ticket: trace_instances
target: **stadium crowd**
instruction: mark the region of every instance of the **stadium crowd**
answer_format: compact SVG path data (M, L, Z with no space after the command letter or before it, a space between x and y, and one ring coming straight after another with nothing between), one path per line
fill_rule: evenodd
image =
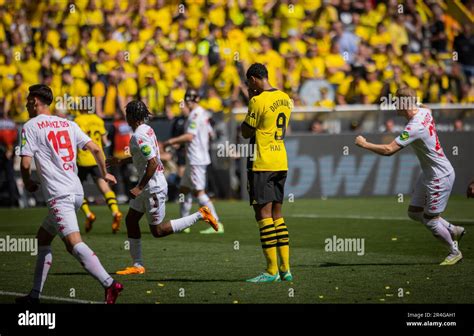
M180 105L187 87L199 89L203 95L203 105L211 111L228 113L233 106L246 106L244 71L253 62L263 62L269 69L270 83L289 92L297 105L303 103L298 91L307 80L325 80L335 92L334 99L328 98L323 91L314 105L332 107L336 104L377 103L380 96L395 92L399 86L405 84L417 90L426 102L474 102L474 63L472 26L460 24L444 11L440 1L393 1L305 0L292 2L288 0L189 0L185 1L143 0L0 1L0 108L17 123L25 122L28 118L25 106L28 85L41 82L50 85L58 98L93 96L96 100L95 108L99 116L112 118L121 112L127 102L136 97L143 99L154 114L171 118L180 115ZM465 4L472 10L474 5L471 1Z

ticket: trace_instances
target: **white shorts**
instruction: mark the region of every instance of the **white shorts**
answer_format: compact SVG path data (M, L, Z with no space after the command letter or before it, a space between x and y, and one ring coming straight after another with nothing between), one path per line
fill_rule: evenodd
M79 229L76 212L82 204L84 195L64 195L51 200L47 204L49 212L48 216L43 220L42 226L46 231L53 235L58 235L63 238L71 233L80 231Z
M424 212L431 215L439 214L443 212L446 208L455 178L455 174L453 171L450 175L440 178L425 180L423 174L421 174L416 183L412 198L410 205L424 208Z
M141 213L145 213L148 221L149 225L157 225L161 223L165 218L166 206L166 198L167 194L165 192L151 193L145 189L137 198L130 200L129 204L132 209Z
M205 190L206 184L206 177L207 165L194 165L186 164L184 175L181 182L181 186L186 187L192 190Z

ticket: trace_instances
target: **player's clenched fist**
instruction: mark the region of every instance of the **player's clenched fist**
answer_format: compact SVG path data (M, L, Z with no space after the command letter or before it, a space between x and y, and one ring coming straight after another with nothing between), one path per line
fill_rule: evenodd
M111 174L107 173L105 177L104 176L104 180L108 183L113 185L117 183L116 178Z
M474 181L473 181L468 185L467 192L467 197L470 198L474 198Z
M357 136L355 140L355 144L360 147L364 147L364 146L366 143L367 142L365 137L364 137L360 135L358 136Z

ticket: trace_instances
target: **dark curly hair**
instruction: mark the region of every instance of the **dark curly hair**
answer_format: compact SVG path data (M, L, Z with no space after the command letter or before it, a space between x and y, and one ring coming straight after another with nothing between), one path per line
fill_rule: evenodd
M261 79L268 78L268 71L264 64L258 63L253 63L249 68L246 73L246 78L249 79L251 78L249 77L253 77Z
M127 119L137 122L146 122L148 119L150 114L146 104L139 100L134 100L129 102L126 106L126 113Z

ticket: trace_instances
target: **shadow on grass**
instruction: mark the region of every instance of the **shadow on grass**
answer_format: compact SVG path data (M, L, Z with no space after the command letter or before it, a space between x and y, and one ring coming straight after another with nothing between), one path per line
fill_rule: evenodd
M127 279L127 283L128 281L147 282L180 282L199 283L203 283L222 282L239 282L241 283L246 281L243 279L200 279L178 278L164 278L162 279Z
M438 265L440 264L436 262L426 263L338 263L328 262L326 263L310 265L293 265L293 267L340 267L365 266L409 266L430 265Z

